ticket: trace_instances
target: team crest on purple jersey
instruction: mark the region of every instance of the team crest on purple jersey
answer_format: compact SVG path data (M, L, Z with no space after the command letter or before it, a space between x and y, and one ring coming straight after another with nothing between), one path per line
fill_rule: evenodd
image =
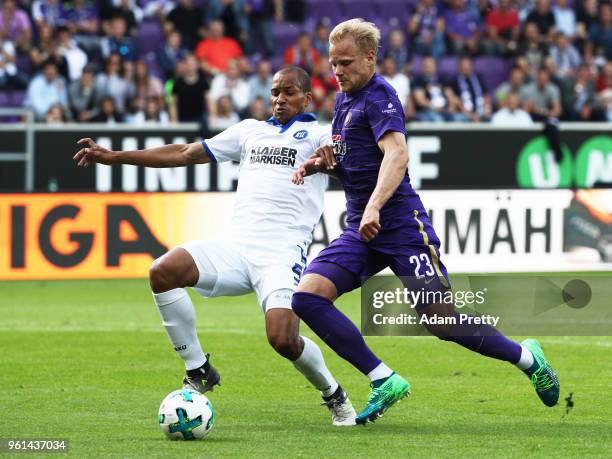
M346 143L342 140L342 136L338 134L332 136L332 140L335 154L335 158L336 158L338 162L342 162L345 156L346 152Z

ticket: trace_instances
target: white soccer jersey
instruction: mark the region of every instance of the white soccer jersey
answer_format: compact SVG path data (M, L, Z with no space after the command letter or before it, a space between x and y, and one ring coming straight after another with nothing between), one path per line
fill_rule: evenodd
M324 194L329 178L324 174L315 174L305 179L304 185L298 186L291 182L292 174L318 147L331 144L331 127L319 125L313 114L305 113L295 117L283 126L273 118L267 121L245 120L202 142L205 149L213 161L240 161L237 193L232 216L231 238L238 241L261 242L273 246L278 243L300 244L306 245L311 242L313 229L318 222L323 210Z

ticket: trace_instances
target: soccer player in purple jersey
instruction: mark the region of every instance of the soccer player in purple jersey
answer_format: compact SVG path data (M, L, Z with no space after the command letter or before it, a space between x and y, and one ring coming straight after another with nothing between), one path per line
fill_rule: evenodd
M341 91L337 96L332 127L333 146L322 147L294 173L293 183L302 184L305 176L319 172L333 172L341 182L347 199L347 226L342 235L321 252L307 269L292 299L292 306L297 315L340 356L348 361L371 380L371 392L366 406L357 416L356 422L362 424L373 421L396 402L410 393L410 384L386 365L370 350L356 326L332 304L337 297L360 286L365 279L388 267L410 288L445 293L450 287L446 269L440 258L440 242L419 197L411 186L407 172L408 156L405 123L402 107L395 91L375 70L380 33L374 24L353 18L336 26L330 36L330 61ZM559 380L546 359L538 342L532 339L517 343L505 337L490 325L459 321L452 304L417 304L417 311L421 316L455 318L436 325L427 325L428 330L440 339L453 342L483 355L515 364L530 378L540 399L548 406L556 405L559 395Z

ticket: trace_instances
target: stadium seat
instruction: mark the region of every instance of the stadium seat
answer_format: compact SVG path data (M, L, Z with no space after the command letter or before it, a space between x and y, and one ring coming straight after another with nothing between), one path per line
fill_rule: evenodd
M377 10L374 3L370 0L342 0L341 4L344 11L344 16L349 17L357 17L372 21L371 20L377 15Z
M488 56L475 59L474 64L474 68L477 73L481 74L489 91L493 90L502 83L507 80L508 74L512 64L510 61L498 57Z
M331 24L335 24L341 21L345 16L339 2L326 0L306 0L306 15L314 18L318 21L325 20L331 21Z
M10 107L12 103L12 99L10 94L8 91L0 90L0 108L5 107Z
M300 24L285 22L276 23L272 29L273 36L277 47L277 54L281 54L289 47L295 44L298 36L303 30ZM263 51L262 49L257 51Z
M151 51L155 52L163 46L165 40L163 32L157 21L143 21L139 27L136 39L139 52L144 55Z

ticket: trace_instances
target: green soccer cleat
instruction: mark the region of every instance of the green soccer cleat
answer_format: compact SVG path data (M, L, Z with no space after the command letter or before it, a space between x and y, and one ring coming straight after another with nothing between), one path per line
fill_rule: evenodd
M545 405L551 407L557 404L560 392L560 384L556 373L548 362L538 341L534 339L526 339L520 343L530 350L534 358L534 364L528 369L524 371L530 379L539 397Z
M366 406L357 416L355 420L356 424L360 424L364 425L368 422L373 422L378 418L388 409L403 398L410 395L411 386L407 381L396 373L392 373L389 377L375 381L371 383L371 392Z

